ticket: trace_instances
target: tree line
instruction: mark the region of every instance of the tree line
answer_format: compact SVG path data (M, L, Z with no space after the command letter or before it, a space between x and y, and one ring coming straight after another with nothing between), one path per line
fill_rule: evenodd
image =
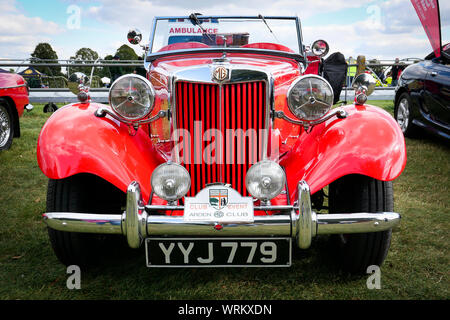
M58 56L49 43L39 43L31 54L31 63L40 64L44 59L46 63L57 63ZM140 57L135 52L132 48L125 44L117 49L114 55L106 55L102 60L143 60L144 54ZM133 73L136 69L135 67L97 67L93 70L95 76L112 78L114 74L120 73L119 74ZM80 60L80 62L87 60L95 61L99 58L99 54L94 49L84 47L79 49L75 53L75 55L70 57L71 60ZM61 66L40 66L36 65L34 69L49 76L68 76L67 72L63 74ZM69 67L69 73L80 72L90 75L92 67Z

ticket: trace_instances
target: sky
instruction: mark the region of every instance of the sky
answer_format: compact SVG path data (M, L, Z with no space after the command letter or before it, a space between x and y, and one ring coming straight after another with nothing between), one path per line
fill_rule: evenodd
M0 0L0 58L22 59L29 58L36 45L41 42L49 42L60 59L69 59L79 48L88 47L98 52L101 57L112 54L123 44L127 44L126 35L130 28L137 26L142 32L146 43L149 39L153 16L188 15L194 11L208 15L250 15L297 16L301 19L304 45L310 45L314 40L323 39L329 43L331 52L341 51L346 57L364 55L368 58L387 59L417 57L422 58L432 51L430 44L410 0L280 0L276 1L256 0L229 0L225 1L205 0L192 1L180 0L77 0ZM450 42L450 0L440 0L441 22L443 43ZM144 53L139 46L133 46L138 55Z

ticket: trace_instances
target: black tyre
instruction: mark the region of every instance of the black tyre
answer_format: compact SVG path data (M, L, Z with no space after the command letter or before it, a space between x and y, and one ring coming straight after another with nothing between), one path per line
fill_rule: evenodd
M55 104L50 102L51 103L46 104L43 109L43 112L46 113L51 113L55 112L58 108Z
M11 113L8 106L4 101L0 100L0 151L9 149L12 145L14 133L14 121Z
M404 135L411 138L415 136L417 132L417 127L412 123L413 119L413 115L412 104L411 99L408 93L404 92L399 97L395 106L394 113L394 117L399 125Z
M393 193L392 182L383 182L366 176L358 175L345 176L330 184L329 189L329 212L336 213L375 212L393 211ZM387 255L390 245L392 231L388 230L380 232L359 234L351 234L335 235L330 238L335 249L337 261L342 269L351 273L359 274L366 273L368 266L374 265L381 266Z
M48 183L47 202L47 212L72 212L87 213L110 214L121 214L126 200L125 194L107 182L93 175L82 174L59 180L50 179ZM60 231L48 228L48 232L52 247L57 257L63 264L68 265L90 266L95 265L103 258L111 253L113 247L124 243L124 237L113 235L103 235L83 233L67 232Z

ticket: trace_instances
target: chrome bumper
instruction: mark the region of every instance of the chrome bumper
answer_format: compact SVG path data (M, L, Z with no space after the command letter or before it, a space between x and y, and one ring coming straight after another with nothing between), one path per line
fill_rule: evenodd
M280 214L261 216L254 216L254 223L221 223L219 229L216 222L187 222L180 216L153 215L152 212L163 210L185 210L182 206L147 205L143 206L139 184L135 181L129 185L127 192L127 200L126 211L121 215L110 215L83 213L61 212L44 213L44 220L50 228L61 231L106 234L121 234L126 236L129 246L133 248L139 248L144 238L153 237L201 236L216 237L264 237L292 237L297 244L299 248L306 249L310 247L313 237L322 234L362 233L382 231L391 229L400 223L400 214L393 212L321 214L317 214L312 210L309 187L306 182L302 181L298 185L298 201L295 205L255 207L254 210L276 210L281 212Z

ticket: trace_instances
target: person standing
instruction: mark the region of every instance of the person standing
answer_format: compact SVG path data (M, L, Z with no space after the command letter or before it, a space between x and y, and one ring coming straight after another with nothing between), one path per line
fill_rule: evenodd
M350 56L347 61L348 65L349 65L347 71L347 82L346 86L349 88L351 87L352 83L357 71L357 66L349 66L357 63L356 60L353 59L352 56Z
M143 62L144 58L142 57L138 57L138 60L141 61L142 61L142 66L140 66L136 67L134 71L132 72L135 74L142 75L140 76L146 77L147 73L145 67L144 69Z
M122 67L118 66L113 66L115 67L109 67L110 72L111 76L111 84L124 73ZM116 54L113 59L114 61L119 62L120 62L120 57Z
M397 58L395 59L395 63L392 67L391 71L392 81L391 86L397 86L399 77L400 77L401 73L405 67L399 63L399 58Z

